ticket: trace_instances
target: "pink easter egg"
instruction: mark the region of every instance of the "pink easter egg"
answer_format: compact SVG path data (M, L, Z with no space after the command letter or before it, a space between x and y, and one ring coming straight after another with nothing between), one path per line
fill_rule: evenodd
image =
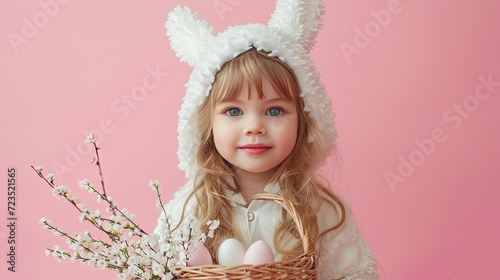
M253 264L253 265L266 263L270 263L274 262L274 254L272 250L268 245L267 243L261 240L259 240L255 242L248 248L243 261L244 264Z
M210 254L208 250L204 245L200 243L196 243L196 250L192 255L188 262L187 261L187 266L193 267L191 266L209 265L213 264L213 262Z

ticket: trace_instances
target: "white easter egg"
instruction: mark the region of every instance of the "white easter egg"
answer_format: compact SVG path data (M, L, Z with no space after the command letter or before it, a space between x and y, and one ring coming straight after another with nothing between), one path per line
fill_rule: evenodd
M274 262L274 254L272 250L267 243L261 240L257 240L259 241L254 242L248 249L244 257L243 263L246 264L250 264L254 265L266 263L270 263Z
M227 239L221 244L218 250L218 261L219 265L226 266L231 266L238 265L242 264L244 259L246 250L242 243L235 239Z
M209 252L207 248L201 243L195 243L196 249L196 251L192 254L191 258L187 262L187 266L193 267L191 266L209 265L213 264L213 261Z

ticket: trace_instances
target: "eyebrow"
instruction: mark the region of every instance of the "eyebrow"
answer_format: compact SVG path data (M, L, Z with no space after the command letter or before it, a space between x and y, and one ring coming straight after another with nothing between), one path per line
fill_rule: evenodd
M291 100L281 97L277 97L275 98L269 99L265 102L269 102L269 103L278 101L293 102L293 100Z
M293 102L293 100L291 100L281 97L278 97L274 98L265 100L265 103L271 103L281 101L289 102ZM218 104L229 103L236 103L240 104L245 102L245 100L242 100L238 98L239 99L232 99L218 102L220 103Z

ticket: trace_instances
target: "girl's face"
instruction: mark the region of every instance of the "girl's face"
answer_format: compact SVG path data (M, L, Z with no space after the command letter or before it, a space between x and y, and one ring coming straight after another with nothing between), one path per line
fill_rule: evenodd
M272 176L281 162L285 160L294 148L296 142L298 125L298 117L294 101L280 97L267 79L263 79L262 84L263 98L260 98L254 86L249 90L248 85L243 86L236 99L220 102L214 107L212 127L214 143L219 154L232 165L236 173L242 172L266 174Z

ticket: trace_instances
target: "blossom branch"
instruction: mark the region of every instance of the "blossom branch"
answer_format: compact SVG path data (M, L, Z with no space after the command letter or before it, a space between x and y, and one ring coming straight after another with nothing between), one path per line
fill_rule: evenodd
M92 212L85 207L76 196L72 195L68 187L54 184L55 175L51 173L44 177L41 166L31 167L52 189L52 193L56 197L62 196L72 204L80 213L79 221L83 222L87 221L100 231L106 234L110 241L105 241L93 236L89 231L72 236L51 225L50 221L42 217L40 221L44 228L51 230L54 235L66 237L69 248L74 251L71 255L55 244L54 249L47 249L46 254L51 255L59 262L70 257L72 262L77 260L90 266L102 269L118 270L120 279L145 279L149 280L174 279L180 271L180 266L185 266L193 257L197 246L204 243L207 237L213 237L213 231L220 225L218 220L208 221L208 235L202 234L199 222L195 217L191 217L172 229L173 220L168 214L161 200L160 188L161 184L156 180L150 181L149 186L156 192L157 200L157 208L161 208L166 222L161 236L154 234L148 235L134 220L136 216L124 208L120 210L111 198L106 194L98 150L94 136L90 134L84 141L94 144L96 156L93 163L98 165L101 181L102 193L98 191L86 178L78 183L80 187L88 192L97 194L97 202L105 201L108 205L106 211L111 215L105 219L98 209Z
M93 144L96 156L95 161L92 162L97 165L99 170L100 180L101 178L101 183L103 191L103 196L106 197L107 197L105 188L102 170L101 165L101 163L98 151L100 148L97 147L96 142L96 138L95 138L93 133L90 133L86 138L84 141L88 143L92 143Z

